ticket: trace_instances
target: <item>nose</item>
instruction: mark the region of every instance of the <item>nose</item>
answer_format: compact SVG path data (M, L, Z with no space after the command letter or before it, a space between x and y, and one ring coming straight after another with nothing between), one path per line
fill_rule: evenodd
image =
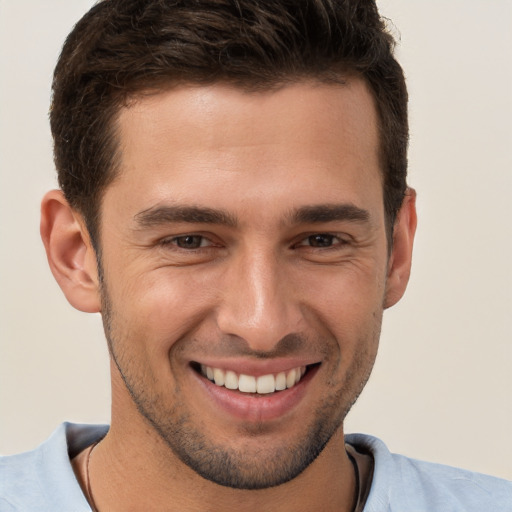
M285 265L276 255L251 253L251 255L244 255L231 262L222 282L222 299L217 314L218 327L225 334L235 336L244 340L250 349L263 352L270 351L287 335L300 332L302 319L301 310L296 291L297 287Z

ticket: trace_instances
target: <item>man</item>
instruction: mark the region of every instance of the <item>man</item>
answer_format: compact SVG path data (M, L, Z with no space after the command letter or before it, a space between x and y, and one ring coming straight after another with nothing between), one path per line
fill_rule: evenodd
M52 272L72 305L81 311L101 312L111 357L112 417L110 428L64 425L36 452L4 459L1 510L277 510L367 511L388 510L512 510L512 488L505 481L391 455L381 441L365 436L344 436L343 420L366 382L375 359L383 310L400 300L408 281L416 220L414 191L406 187L407 97L401 69L391 54L392 43L372 3L340 2L119 1L101 1L78 23L66 42L55 72L51 121L61 190L48 193L43 200L41 230Z

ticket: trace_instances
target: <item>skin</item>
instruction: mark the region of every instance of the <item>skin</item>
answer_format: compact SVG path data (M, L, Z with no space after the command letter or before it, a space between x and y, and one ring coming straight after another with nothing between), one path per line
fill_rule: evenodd
M183 87L141 98L120 112L118 127L122 153L121 173L105 192L101 207L102 285L98 277L96 258L81 216L70 208L59 190L48 193L43 201L41 230L52 270L72 306L84 311L102 311L112 362L112 422L109 434L95 449L89 465L95 502L100 510L221 510L300 510L351 511L354 497L354 476L343 442L343 419L367 381L376 356L383 310L400 300L408 281L416 220L413 191L409 191L396 221L391 252L387 242L378 151L377 115L371 95L362 80L350 79L344 86L301 82L272 91L247 93L222 84L205 87ZM209 384L194 369L195 363L246 369L248 373L266 374L269 368L315 365L296 399L283 399L284 406L270 417L266 401L251 402L249 411L233 416L208 390ZM190 208L202 209L203 218L190 218ZM205 220L204 208L223 215Z

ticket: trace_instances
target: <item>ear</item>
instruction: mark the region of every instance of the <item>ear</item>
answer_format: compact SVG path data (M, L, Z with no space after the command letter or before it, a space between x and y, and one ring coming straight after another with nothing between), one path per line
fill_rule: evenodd
M101 308L100 291L95 253L82 217L70 207L61 190L52 190L45 195L42 201L40 231L51 270L61 289L72 306L81 311L88 312L99 312Z
M414 237L417 225L416 204L416 193L414 189L408 188L402 205L398 213L393 230L393 245L388 264L388 271L384 307L389 308L395 304L400 300L404 293L408 283L410 274Z

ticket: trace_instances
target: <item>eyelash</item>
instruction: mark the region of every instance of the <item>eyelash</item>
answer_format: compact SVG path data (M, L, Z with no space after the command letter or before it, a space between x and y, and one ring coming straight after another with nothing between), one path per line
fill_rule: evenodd
M208 249L215 245L212 241L203 235L191 233L192 234L186 234L164 239L159 242L160 245L165 246L172 245L176 247L176 249L186 251L198 251ZM189 239L199 239L200 246L196 247L189 248L185 247L181 247L178 242L181 240ZM208 241L208 245L204 246L203 243Z
M303 247L307 247L316 250L324 250L335 249L345 245L349 242L336 234L325 232L311 234L301 239L295 246ZM329 239L329 245L315 245L311 243L315 237L318 242L320 238ZM303 242L310 242L307 244Z
M298 248L303 247L315 250L324 250L335 249L348 244L347 240L342 238L337 234L325 232L318 232L306 236L302 236L298 242L292 244L292 248ZM178 250L186 251L187 252L207 250L217 245L207 237L203 235L191 233L163 239L159 243L159 245L166 246L172 245ZM180 241L184 241L187 239L196 239L200 246L195 247L186 247L178 245ZM311 242L316 238L318 242L321 237L327 240L327 245L315 245Z

